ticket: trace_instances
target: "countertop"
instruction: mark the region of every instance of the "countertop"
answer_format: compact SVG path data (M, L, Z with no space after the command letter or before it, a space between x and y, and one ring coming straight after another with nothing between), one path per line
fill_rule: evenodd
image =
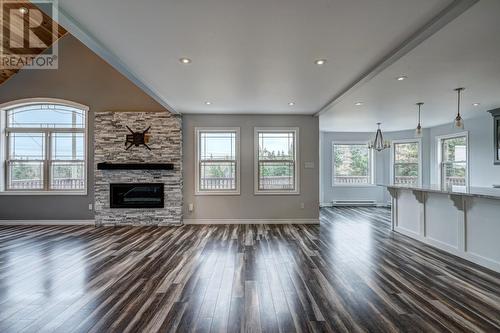
M500 188L486 187L477 187L457 186L455 185L451 186L429 185L415 185L393 184L376 184L379 186L390 188L401 189L405 189L426 192L440 193L465 196L486 198L491 199L500 199Z

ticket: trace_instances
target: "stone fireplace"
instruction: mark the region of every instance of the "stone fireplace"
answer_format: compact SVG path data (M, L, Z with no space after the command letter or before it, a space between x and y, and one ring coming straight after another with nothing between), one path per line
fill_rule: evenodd
M182 129L181 118L168 112L96 112L95 117L94 145L95 167L95 215L96 225L178 225L182 223ZM147 146L133 146L126 150L125 139L130 132L127 126L134 131L143 131L151 126ZM173 164L172 170L148 168L97 168L99 163L128 165L159 164ZM157 192L161 190L161 195Z

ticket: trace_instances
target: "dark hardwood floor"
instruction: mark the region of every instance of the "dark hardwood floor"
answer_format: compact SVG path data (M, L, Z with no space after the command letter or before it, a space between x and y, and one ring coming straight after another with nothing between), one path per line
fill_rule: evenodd
M404 236L390 232L388 210L381 208L339 208L321 210L321 226L301 225L252 225L119 228L13 226L0 227L0 332L257 332L388 332L392 331L431 332L500 332L500 275L428 247Z

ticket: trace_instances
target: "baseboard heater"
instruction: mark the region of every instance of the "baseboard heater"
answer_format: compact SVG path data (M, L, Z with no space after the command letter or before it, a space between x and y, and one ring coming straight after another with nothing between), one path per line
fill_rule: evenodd
M376 206L377 204L375 200L333 200L332 203L333 206Z

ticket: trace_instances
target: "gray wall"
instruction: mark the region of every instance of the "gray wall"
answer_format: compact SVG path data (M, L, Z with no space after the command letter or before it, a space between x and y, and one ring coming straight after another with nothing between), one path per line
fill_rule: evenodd
M317 219L319 215L319 125L318 117L306 116L297 116L231 115L183 115L184 168L184 219L281 219L294 218ZM230 127L240 127L241 182L240 195L216 196L198 196L194 194L195 187L194 178L195 172L194 165L195 161L194 128L203 126ZM300 195L254 195L254 127L267 127L299 127L300 177ZM303 164L307 162L314 162L314 169L305 169ZM194 203L194 211L190 213L187 209L190 203ZM300 203L304 203L305 209L300 208Z
M321 189L320 200L322 204L327 204L334 200L374 200L380 204L388 203L389 198L387 192L384 188L375 185L357 186L332 186L332 142L367 142L373 138L375 132L321 132ZM390 181L390 170L391 166L390 157L390 148L380 152L374 152L375 166L375 184L383 184ZM426 129L422 138L422 181L425 185L429 183L430 175L428 166L430 161L429 158L429 135L430 131ZM388 140L409 139L414 138L414 130L405 130L407 131L388 132L384 132L384 139Z
M88 184L88 196L0 196L0 220L85 220L94 218L94 212L88 210L88 205L94 202L93 187L94 182L93 171L93 138L94 112L112 110L155 111L160 111L165 109L87 48L75 38L69 35L59 41L59 70L23 70L0 86L0 103L26 98L41 97L60 98L80 103L90 107L89 119ZM0 144L4 144L4 138L0 138Z

